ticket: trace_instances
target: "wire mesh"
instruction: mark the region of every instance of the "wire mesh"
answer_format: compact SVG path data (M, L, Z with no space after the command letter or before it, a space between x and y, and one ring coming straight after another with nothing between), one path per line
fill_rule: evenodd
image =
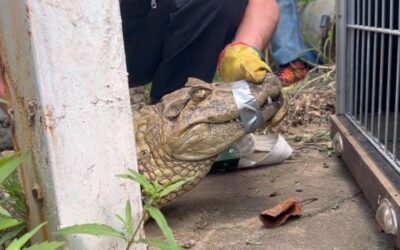
M400 135L399 131L400 79L400 7L399 0L347 0L346 5L346 13L338 13L346 16L346 27L337 31L345 33L347 42L345 51L346 55L337 55L344 56L349 69L345 77L346 91L341 94L346 95L344 108L345 114L353 123L389 161L400 173Z

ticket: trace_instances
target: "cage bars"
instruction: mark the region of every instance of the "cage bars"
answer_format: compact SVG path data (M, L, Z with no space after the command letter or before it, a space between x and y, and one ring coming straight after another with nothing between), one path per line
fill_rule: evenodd
M399 135L398 128L399 124L400 86L400 19L399 15L400 5L397 0L352 0L346 2L346 34L345 55L347 67L345 94L344 113L351 121L392 164L400 172L399 152L397 140Z

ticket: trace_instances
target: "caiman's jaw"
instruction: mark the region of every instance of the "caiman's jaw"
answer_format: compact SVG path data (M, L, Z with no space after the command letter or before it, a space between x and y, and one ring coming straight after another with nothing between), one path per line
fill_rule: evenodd
M162 103L162 112L175 125L170 127L170 131L165 131L165 148L170 156L178 160L187 161L195 161L207 159L217 155L233 143L247 133L241 124L239 111L232 93L231 84L224 83L208 84L202 82L196 79L190 79L185 88L163 98ZM279 79L272 74L269 74L263 83L258 85L249 84L251 92L260 108L263 119L267 123L281 108L284 103L284 100L281 94L281 85Z

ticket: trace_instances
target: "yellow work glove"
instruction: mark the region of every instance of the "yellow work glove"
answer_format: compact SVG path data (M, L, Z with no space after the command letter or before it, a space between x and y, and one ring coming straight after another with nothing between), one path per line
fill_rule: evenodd
M263 61L263 56L261 52L254 48L250 46L243 43L233 43L228 45L227 45L220 55L218 63L218 69L220 74L222 78L225 82L231 82L241 80L243 79L251 83L257 84L262 82L268 72L272 72L268 65Z

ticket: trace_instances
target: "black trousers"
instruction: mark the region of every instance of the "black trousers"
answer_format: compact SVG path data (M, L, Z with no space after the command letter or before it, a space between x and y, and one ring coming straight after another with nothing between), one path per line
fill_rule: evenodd
M121 0L121 11L127 67L129 75L129 85L132 87L152 82L151 98L153 103L158 102L162 96L183 87L188 77L195 77L208 82L212 80L215 73L219 54L225 46L232 40L241 20L248 0L155 0L157 7L152 9L150 0Z

